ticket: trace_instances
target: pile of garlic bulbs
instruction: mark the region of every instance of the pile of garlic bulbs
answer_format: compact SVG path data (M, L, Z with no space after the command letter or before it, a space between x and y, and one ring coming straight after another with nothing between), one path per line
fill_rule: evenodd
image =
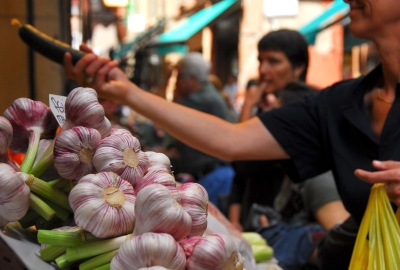
M65 108L66 122L56 133L55 122L45 104L27 99L17 99L0 120L0 144L14 152L27 154L21 168L9 160L6 152L0 153L0 174L6 174L0 181L0 227L12 221L18 221L26 226L36 225L38 229L38 242L43 245L40 256L44 260L55 263L62 269L78 264L81 269L243 269L243 260L233 240L227 235L203 235L207 227L208 195L201 185L194 183L179 184L175 182L169 158L161 153L142 151L139 140L125 129L113 129L109 121L104 115L104 110L98 102L96 92L89 88L76 88L68 95ZM52 222L45 228L40 228L34 220L40 218L49 221L56 219L65 221L72 216L76 226L68 229L60 226L51 227ZM38 178L57 172L57 179L43 181ZM3 199L11 203L1 205ZM18 134L13 134L13 130L18 130ZM14 181L12 188L9 181Z

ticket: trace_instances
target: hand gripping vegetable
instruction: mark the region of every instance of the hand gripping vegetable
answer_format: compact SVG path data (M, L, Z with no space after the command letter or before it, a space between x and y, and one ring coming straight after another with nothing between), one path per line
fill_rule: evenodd
M75 222L80 227L97 237L102 238L114 237L124 235L132 232L135 222L135 216L134 207L136 198L134 195L134 190L131 184L120 177L116 174L111 172L102 172L100 173L87 175L81 178L76 186L71 191L69 195L69 201L74 213Z
M28 211L30 198L30 191L28 187L22 179L18 175L11 166L4 163L0 163L0 226L4 226L9 222L17 221L23 217L26 213Z
M186 266L188 270L201 270L205 269L214 270L243 270L243 263L244 261L237 249L235 242L228 236L223 234L214 234L201 237L197 236L185 239L179 242L185 251L187 258L187 264Z
M10 160L9 156L8 155L9 146L11 142L13 135L13 129L11 124L5 117L1 116L0 117L0 161L1 163L5 163L11 166L14 170L18 171L20 170L14 162Z
M202 236L207 227L208 203L208 195L206 190L200 185L196 183L187 183L177 187L180 194L182 208L191 216L192 220L192 227L191 231L187 237L198 236Z
M147 170L148 164L148 157L141 149L139 140L132 135L127 133L121 134L114 132L109 136L101 140L97 148L93 158L93 162L94 166L98 172L104 172L111 171L121 176L121 178L131 183L134 188L136 188L136 184L143 176Z
M20 169L24 172L28 172L31 168L35 159L40 139L45 139L54 138L58 125L49 107L40 101L36 101L26 98L18 98L12 103L10 107L5 110L4 115L10 122L13 128L13 138L10 145L11 150L16 153L26 153Z
M133 233L135 235L139 235L147 232L164 233L168 233L178 241L186 237L190 232L192 223L190 215L183 209L179 203L178 204L166 187L160 184L151 184L151 185L144 187L138 194L136 198L135 209L135 215L136 219L135 226Z
M122 244L114 258L112 260L110 270L120 270L139 269L143 267L156 266L161 266L169 269L180 270L185 270L186 260L184 251L171 235L164 233L149 233L151 232L131 237Z
M88 174L96 173L92 161L94 153L101 139L100 133L95 129L78 126L62 132L58 135L56 140L53 155L54 153L54 165L58 172L63 178L71 180L78 180Z
M72 56L72 60L74 64L82 57L85 55L85 52L79 51L72 48L72 47L65 43L50 37L29 24L22 24L16 19L12 19L11 23L15 26L19 26L18 32L21 39L31 48L42 55L51 60L62 65L65 52L70 52Z

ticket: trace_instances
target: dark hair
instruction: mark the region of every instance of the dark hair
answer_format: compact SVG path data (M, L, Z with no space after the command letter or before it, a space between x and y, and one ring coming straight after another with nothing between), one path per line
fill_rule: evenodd
M302 98L308 94L317 93L318 91L317 89L303 82L292 82L290 83L289 83L283 88L279 90L275 93L276 97L279 99L282 105L286 105L287 104L295 101Z
M308 45L305 39L298 31L293 30L281 29L283 30L272 31L267 34L259 41L258 46L258 50L261 51L271 50L280 51L284 53L294 68L304 66L304 69L299 78L301 81L305 81L308 67L309 60L308 49Z

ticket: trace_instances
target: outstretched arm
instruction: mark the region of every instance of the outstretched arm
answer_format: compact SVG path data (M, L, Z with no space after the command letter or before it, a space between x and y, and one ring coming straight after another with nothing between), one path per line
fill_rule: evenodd
M93 81L89 86L95 89L100 97L116 101L129 106L139 113L155 122L156 124L181 141L208 154L227 160L250 159L284 159L289 157L257 117L238 124L233 124L219 118L166 100L151 93L144 91L130 81L121 70L115 67L115 63L88 54L73 67L67 63L71 60L65 55L65 67L68 76L78 81L84 82L84 73L97 71L88 75L93 77Z

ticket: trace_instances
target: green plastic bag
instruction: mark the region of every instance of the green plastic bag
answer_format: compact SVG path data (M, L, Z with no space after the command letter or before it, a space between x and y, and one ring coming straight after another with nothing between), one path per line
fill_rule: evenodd
M395 217L400 217L399 209L395 216L385 190L385 184L379 183L372 186L368 204L361 223L354 248L349 268L349 270L391 270L399 269L400 261L400 230L398 221Z

